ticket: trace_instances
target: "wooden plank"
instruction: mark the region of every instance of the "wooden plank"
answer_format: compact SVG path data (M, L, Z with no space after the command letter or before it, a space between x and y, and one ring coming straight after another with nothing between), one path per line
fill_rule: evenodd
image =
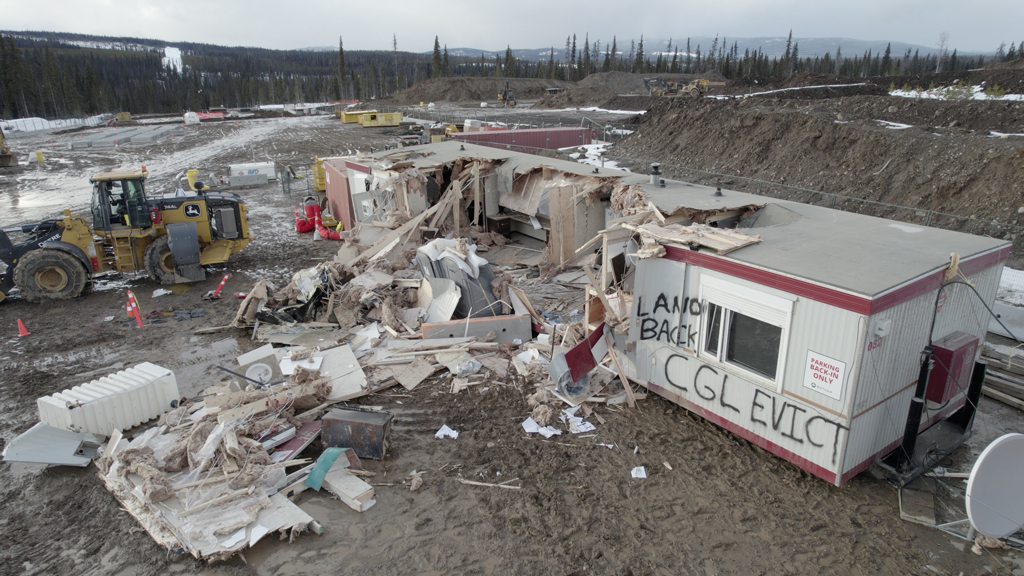
M520 288L510 285L509 289L515 292L516 295L527 309L532 317L539 322L543 322L544 320L542 316L538 313L529 300L525 292Z
M397 373L396 378L400 384L408 390L412 390L419 384L434 373L436 369L434 365L420 356L411 363Z
M608 347L608 353L612 360L616 368L623 386L626 392L626 402L629 407L635 407L636 399L632 390L630 381L618 360L614 347L614 343L610 335L606 332L604 336Z
M575 256L575 246L576 222L572 187L551 187L548 192L549 196L550 227L549 234L549 252L554 264L562 264Z
M218 416L218 422L222 424L232 421L238 420L251 414L260 414L269 410L278 408L291 402L294 398L311 394L315 388L312 384L304 384L303 386L291 387L266 398L240 406L231 410L221 412Z
M1024 387L1019 386L1011 383L993 379L987 378L984 385L1019 399L1024 400Z
M368 503L373 500L375 493L373 487L352 474L349 470L339 465L327 473L323 479L322 486L358 512L362 512L369 508Z
M519 490L523 488L520 486L515 486L504 484L487 483L475 481L467 480L463 478L459 478L459 482L463 484L475 486L490 487L502 488L506 489ZM515 477L515 479L507 481L505 482L511 482L519 479Z
M475 216L472 225L475 226L479 225L481 212L482 199L480 181L480 171L479 163L474 162L473 169L473 193L475 210L474 211Z
M1024 400L1020 400L1004 393L985 386L982 389L982 393L987 396L1019 410L1024 410Z
M617 317L615 310L611 305L596 279L592 271L589 266L583 267L583 269L587 276L597 295L600 299L605 309Z

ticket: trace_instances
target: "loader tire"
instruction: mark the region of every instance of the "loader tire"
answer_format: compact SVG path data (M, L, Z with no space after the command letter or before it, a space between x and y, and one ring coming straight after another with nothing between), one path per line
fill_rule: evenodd
M73 255L63 251L43 248L29 252L20 259L14 271L15 277L15 284L24 298L31 302L74 298L82 294L89 279L89 273L80 261Z
M175 264L169 244L169 236L165 234L155 239L148 245L144 254L144 262L147 273L151 279L161 284L174 284L176 275L175 272Z

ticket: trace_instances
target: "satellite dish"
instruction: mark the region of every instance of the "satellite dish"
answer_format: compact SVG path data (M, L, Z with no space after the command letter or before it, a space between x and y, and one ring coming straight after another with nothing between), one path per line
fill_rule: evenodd
M1012 534L1024 526L1024 434L1012 433L998 438L986 447L979 457L969 476L966 494L966 508L971 524L980 533L993 538L1002 538Z

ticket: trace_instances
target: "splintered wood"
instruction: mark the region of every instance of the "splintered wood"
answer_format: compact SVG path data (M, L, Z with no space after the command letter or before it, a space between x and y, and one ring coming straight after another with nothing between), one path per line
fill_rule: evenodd
M760 236L751 236L731 229L717 228L702 224L695 224L684 226L676 224L664 226L660 226L653 224L646 224L638 226L624 223L622 227L639 233L644 236L652 238L658 241L686 246L697 245L704 246L715 250L717 254L725 254L737 249L760 242Z

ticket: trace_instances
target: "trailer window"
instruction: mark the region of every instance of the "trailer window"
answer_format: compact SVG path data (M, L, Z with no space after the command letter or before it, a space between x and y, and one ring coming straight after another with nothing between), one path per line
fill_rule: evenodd
M750 375L752 381L777 390L781 390L787 340L793 301L713 277L703 277L701 284L701 297L705 304L702 335L701 356L710 361L739 369Z
M775 380L781 346L782 328L735 312L730 312L729 337L725 352L726 360L750 370L770 379Z

